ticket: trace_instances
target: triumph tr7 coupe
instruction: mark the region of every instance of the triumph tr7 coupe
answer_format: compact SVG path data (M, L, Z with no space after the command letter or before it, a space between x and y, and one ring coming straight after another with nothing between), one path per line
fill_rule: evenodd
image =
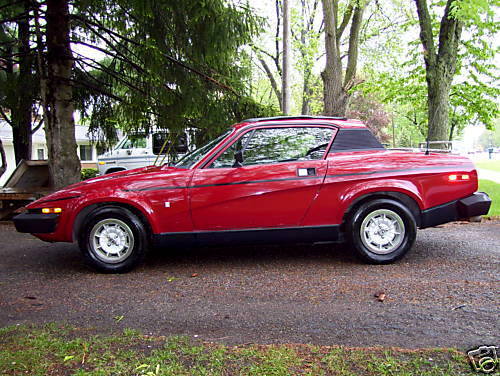
M470 159L452 154L387 150L361 121L342 118L301 116L252 119L236 124L219 137L184 157L174 165L153 166L109 174L74 184L30 204L14 220L17 230L50 242L78 242L85 259L96 269L106 272L126 272L142 261L149 247L173 247L184 245L234 244L238 243L331 242L346 241L358 257L370 263L390 263L403 257L415 242L417 228L426 228L452 221L487 214L491 203L487 194L478 192L477 172Z

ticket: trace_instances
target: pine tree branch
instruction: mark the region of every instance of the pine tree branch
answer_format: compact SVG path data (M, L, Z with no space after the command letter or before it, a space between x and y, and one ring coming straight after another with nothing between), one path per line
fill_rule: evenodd
M142 94L147 95L147 93L142 89L134 85L122 77L119 76L115 71L110 69L104 65L94 60L87 58L80 54L74 53L80 57L74 60L77 61L87 66L104 72L131 89L139 92ZM90 60L91 62L86 61Z
M121 61L132 66L134 68L140 72L144 73L145 71L144 69L129 59L126 58L123 54L119 54L119 53L114 54L110 51L88 43L81 41L72 40L71 42L76 44L80 44L88 47L97 51L99 51L114 59L120 60ZM90 60L95 61L95 60L88 58ZM82 56L84 55L79 55Z
M141 44L129 38L123 36L119 34L97 22L91 21L85 18L77 16L72 16L76 19L86 24L91 27L95 34L99 36L103 40L112 48L116 51L116 47L108 40L104 38L102 34L95 31L94 27L101 28L108 33L111 37L115 36L133 44L137 46L142 46ZM234 89L229 86L222 83L210 76L176 59L169 55L162 53L163 57L177 65L198 75L203 78L207 81L212 83L232 93L237 96L239 96ZM132 51L121 44L121 47L124 47L130 54L134 55ZM137 64L136 68L140 67ZM116 41L116 39L115 42L120 43Z
M168 60L198 75L203 78L207 81L228 91L238 97L240 96L233 88L223 83L204 73L170 56L166 54L162 53L162 57L163 56Z
M24 0L18 0L20 1L16 1L9 3L5 4L1 6L0 7L0 12L3 9L16 5L20 4L24 2Z
M124 100L108 91L104 90L100 87L90 84L89 82L76 79L71 79L71 82L73 82L86 87L97 92L106 96L119 102L123 102ZM95 78L91 78L95 80ZM97 81L99 82L99 80L96 80Z
M117 36L121 38L120 35L104 27L103 28L108 34L112 41L111 41L103 35L102 31L99 30L100 25L92 22L88 22L82 21L86 24L87 28L95 34L99 38L108 46L114 51L125 59L131 62L124 54L119 51L117 47L119 47L125 50L125 52L136 58L138 60L140 60L128 47L119 41L115 37ZM141 46L136 42L124 37L122 39L128 42L131 41L134 45Z

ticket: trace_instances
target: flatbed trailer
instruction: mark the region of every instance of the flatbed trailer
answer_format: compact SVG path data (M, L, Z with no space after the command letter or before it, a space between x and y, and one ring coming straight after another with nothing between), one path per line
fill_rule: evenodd
M16 210L54 191L49 182L48 164L46 160L22 160L17 166L7 181L4 187L0 188L0 220L4 220L10 218Z

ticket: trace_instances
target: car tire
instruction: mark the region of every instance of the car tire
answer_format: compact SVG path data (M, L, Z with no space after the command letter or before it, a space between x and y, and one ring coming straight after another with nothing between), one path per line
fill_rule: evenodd
M402 258L414 244L416 237L416 223L412 214L409 209L399 202L391 199L376 199L364 203L355 210L347 222L347 238L356 255L363 261L374 264L386 264L391 263Z
M98 271L106 273L122 273L127 272L142 262L146 254L148 246L147 233L144 225L138 217L128 209L121 207L110 206L100 208L89 214L86 218L80 230L78 238L79 246L87 264Z

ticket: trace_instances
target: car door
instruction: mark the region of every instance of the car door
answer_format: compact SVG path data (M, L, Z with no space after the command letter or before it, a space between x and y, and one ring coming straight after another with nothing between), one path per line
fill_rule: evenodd
M189 189L191 210L194 229L199 231L291 227L298 226L323 182L327 169L327 163L324 157L326 151L335 132L335 128L327 127L299 126L277 127L268 126L246 131L231 145L221 152L205 167L195 170ZM235 162L235 155L239 150L243 158L241 165Z

